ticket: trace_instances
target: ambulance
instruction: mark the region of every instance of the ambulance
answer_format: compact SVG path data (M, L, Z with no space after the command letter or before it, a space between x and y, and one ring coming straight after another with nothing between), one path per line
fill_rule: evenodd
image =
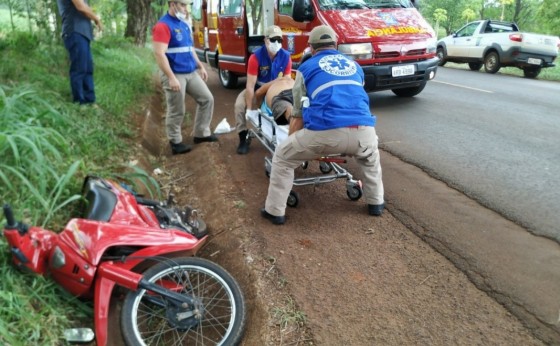
M436 56L436 34L415 7L415 1L407 0L193 0L191 11L195 49L200 60L217 69L221 84L227 88L237 88L238 78L246 76L248 58L253 51L264 44L264 29L270 25L278 25L283 31L283 48L290 52L294 69L298 67L302 57L308 50L308 37L311 30L318 25L329 25L338 35L338 51L359 62L365 73L365 91L370 92L389 90L400 97L411 97L420 93L429 81L435 77L439 60Z

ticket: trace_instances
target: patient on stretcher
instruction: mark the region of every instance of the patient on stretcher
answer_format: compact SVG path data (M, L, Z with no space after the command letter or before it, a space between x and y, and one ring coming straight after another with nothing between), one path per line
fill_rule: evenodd
M292 113L293 103L292 88L294 84L294 80L289 76L285 76L275 80L274 82L263 86L256 91L255 96L258 104L262 104L262 108L267 115L272 116L278 125L288 125Z

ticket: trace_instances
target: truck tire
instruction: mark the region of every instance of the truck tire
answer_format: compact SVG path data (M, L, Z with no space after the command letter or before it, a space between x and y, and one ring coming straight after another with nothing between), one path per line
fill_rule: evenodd
M445 57L445 52L443 48L444 47L437 47L436 55L439 59L438 66L443 66L446 64Z
M482 67L483 64L478 62L470 62L472 63L468 63L470 70L475 71L479 71Z
M523 69L524 73L524 77L532 79L537 78L541 71L541 68L539 67L524 67Z
M498 53L494 51L492 51L487 54L484 58L484 67L486 72L491 74L495 74L496 73L500 70L501 66Z
M219 68L218 67L218 72L220 81L223 87L227 88L228 89L234 89L237 87L238 81L238 76L235 74L227 70L223 70Z
M416 87L394 89L390 90L396 95L400 97L411 97L415 96L421 92L425 87L426 86L426 82L425 82L420 85Z

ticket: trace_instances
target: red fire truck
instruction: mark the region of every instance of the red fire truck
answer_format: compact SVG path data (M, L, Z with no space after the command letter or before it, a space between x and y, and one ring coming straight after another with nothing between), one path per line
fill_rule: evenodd
M338 35L338 50L358 62L364 70L366 78L364 88L369 92L391 89L396 95L406 97L415 96L423 90L427 82L435 77L438 61L436 54L436 34L414 6L414 1L408 0L194 0L191 11L195 48L199 59L218 70L222 85L227 88L236 88L239 77L245 76L248 58L253 51L264 43L263 33L266 26L274 24L280 26L284 33L283 48L289 51L296 69L307 47L308 35L313 28L323 24L331 26Z

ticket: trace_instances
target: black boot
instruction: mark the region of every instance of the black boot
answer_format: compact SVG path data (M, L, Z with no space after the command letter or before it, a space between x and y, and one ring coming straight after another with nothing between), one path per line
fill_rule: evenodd
M249 142L247 137L248 133L248 131L246 130L239 132L239 137L240 141L239 145L237 149L237 153L241 155L246 154L248 153L249 149Z
M191 151L192 147L189 145L185 144L181 142L176 144L170 141L170 144L172 152L173 155L182 154Z

